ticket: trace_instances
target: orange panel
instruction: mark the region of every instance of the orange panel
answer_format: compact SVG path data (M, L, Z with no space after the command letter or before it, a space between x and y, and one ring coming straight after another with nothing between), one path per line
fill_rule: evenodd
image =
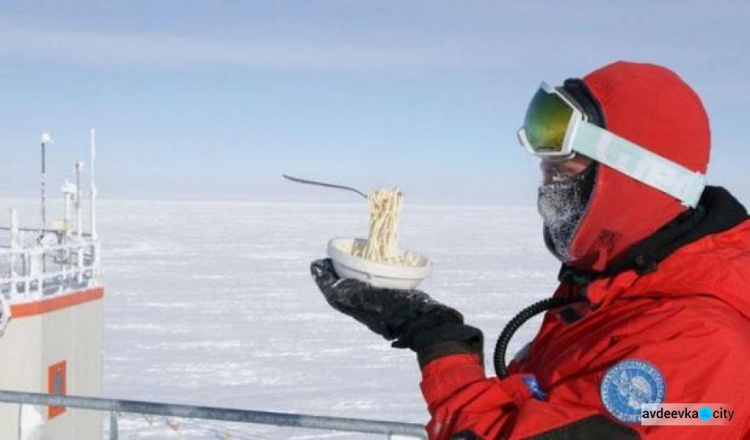
M32 302L17 304L11 306L11 316L15 319L47 313L102 298L104 289L100 287L73 293L58 295L51 298Z
M66 361L63 361L50 366L48 370L48 393L51 395L66 395ZM48 419L52 419L65 412L65 407L49 406L48 409Z

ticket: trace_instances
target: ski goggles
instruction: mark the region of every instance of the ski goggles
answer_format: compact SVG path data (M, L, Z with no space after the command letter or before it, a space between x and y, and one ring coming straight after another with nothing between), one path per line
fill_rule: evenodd
M567 160L579 153L672 196L681 201L684 206L696 207L705 186L705 175L695 172L589 122L587 116L574 100L562 91L542 82L532 99L527 110L523 126L518 131L518 138L521 144L528 152L544 159L553 160Z

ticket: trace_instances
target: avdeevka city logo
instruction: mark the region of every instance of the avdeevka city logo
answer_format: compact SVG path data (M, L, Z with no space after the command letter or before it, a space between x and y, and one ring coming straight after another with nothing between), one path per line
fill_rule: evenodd
M659 404L664 402L666 389L663 376L657 368L647 361L636 359L628 359L620 362L613 366L606 372L602 381L600 391L602 402L609 412L620 421L627 422L639 422L641 418L641 404Z

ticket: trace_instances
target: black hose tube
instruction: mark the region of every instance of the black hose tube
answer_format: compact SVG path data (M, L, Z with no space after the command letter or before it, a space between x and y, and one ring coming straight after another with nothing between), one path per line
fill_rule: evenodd
M538 314L554 308L565 306L570 304L584 301L586 298L576 297L568 297L566 298L552 297L537 302L524 309L515 316L505 327L499 336L497 341L493 358L494 366L496 374L499 378L503 379L509 376L505 360L507 349L510 341L515 332L527 321Z

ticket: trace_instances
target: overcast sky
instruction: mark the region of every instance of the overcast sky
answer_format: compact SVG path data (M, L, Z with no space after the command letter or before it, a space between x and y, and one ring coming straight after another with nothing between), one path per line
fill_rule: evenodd
M97 128L99 185L102 198L150 199L351 201L350 196L281 181L281 173L348 184L369 190L385 185L401 187L413 203L533 205L538 180L537 163L516 144L515 133L531 95L541 80L557 84L618 59L653 62L669 66L692 84L704 101L712 121L714 147L709 182L726 186L750 203L750 180L746 168L750 162L750 30L750 7L747 2L628 1L624 2L576 1L301 1L52 1L4 0L0 9L0 157L5 175L0 186L1 197L28 197L38 193L39 133L49 131L57 142L49 148L50 181L56 191L78 156L88 163L88 128Z

